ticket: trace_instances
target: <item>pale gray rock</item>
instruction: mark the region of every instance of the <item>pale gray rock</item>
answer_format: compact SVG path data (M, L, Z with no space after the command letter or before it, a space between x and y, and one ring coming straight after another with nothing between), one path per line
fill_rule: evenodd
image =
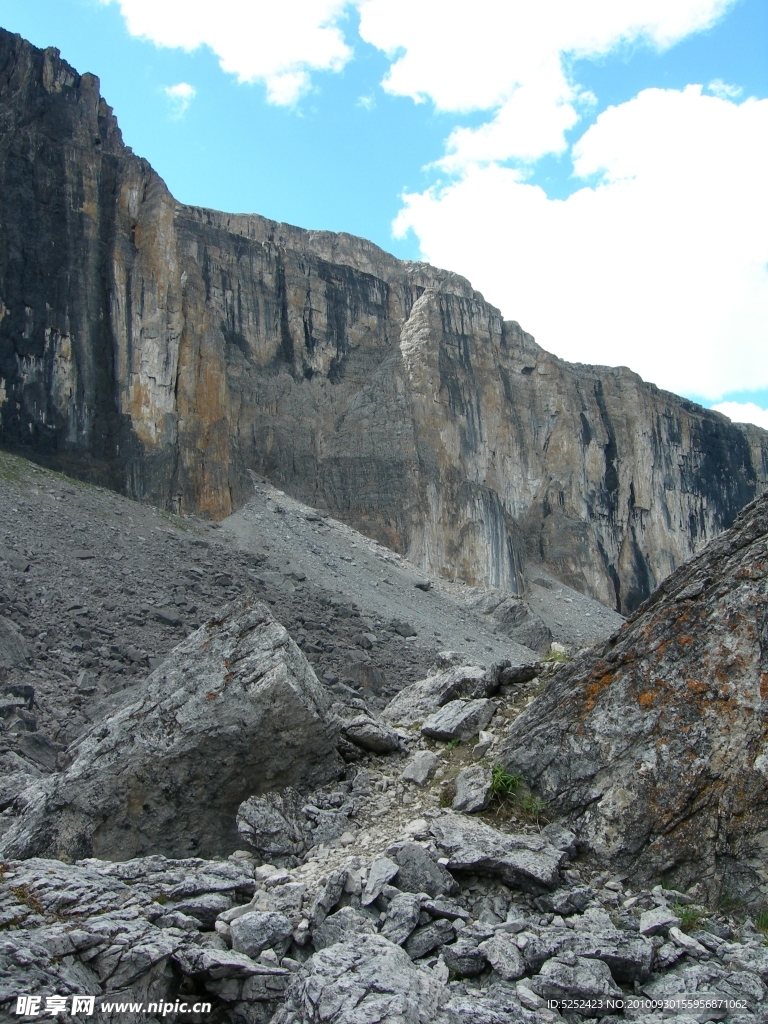
M567 952L590 959L598 959L607 964L617 982L630 983L646 981L649 977L654 963L654 947L651 940L632 933L620 932L614 928L611 932L594 930L583 931L560 928L542 928L537 933L523 932L527 941L521 951L529 971L539 970L546 961Z
M474 766L463 770L456 777L456 795L451 805L453 810L469 814L486 808L491 796L492 779L490 771L480 766Z
M471 870L477 873L493 875L507 883L537 893L555 887L559 879L559 869L565 855L539 836L503 833L480 821L455 814L445 814L431 823L430 830L436 842L447 858L449 870Z
M381 754L398 750L400 746L400 740L394 729L365 715L359 715L342 723L341 732L350 742L364 750Z
M490 721L496 710L496 704L490 699L458 700L450 701L427 719L421 727L422 734L431 738L447 741L454 739L467 739L479 733Z
M588 959L569 952L545 962L537 976L530 980L529 985L537 994L547 999L574 999L595 1000L610 997L621 998L623 993L612 977L611 972L607 965L599 960Z
M236 896L240 901L253 895L256 885L252 871L245 863L236 861L210 861L200 858L170 859L160 855L115 862L90 859L80 862L81 866L95 872L107 881L113 879L128 886L132 892L152 900L160 899L164 902L189 899L207 894L218 893Z
M348 872L346 868L340 868L330 873L322 893L314 905L311 914L313 925L316 929L323 922L340 901L347 882Z
M639 930L641 935L651 936L660 932L667 933L670 927L676 927L681 924L681 920L673 911L666 907L656 907L652 909L644 912L640 915Z
M438 762L438 758L436 754L430 751L419 751L410 760L402 772L401 777L404 781L412 782L419 786L424 786L435 769Z
M176 911L183 915L190 916L198 920L204 928L213 928L218 916L232 907L234 898L229 894L224 892L213 892L184 899L170 905L166 905L166 911Z
M447 943L452 942L455 936L455 932L451 923L445 919L439 918L430 923L417 928L409 937L405 944L405 949L412 960L417 960Z
M422 722L441 707L453 700L486 698L496 693L499 687L499 673L503 670L496 665L489 671L479 666L452 665L415 683L405 687L394 697L383 711L383 715L388 721L408 727L417 722Z
M375 858L371 864L366 884L361 897L361 905L366 906L373 902L382 892L385 885L393 879L400 869L399 865L385 856L380 856Z
M230 927L233 950L255 958L265 950L280 947L292 936L293 926L286 916L280 913L252 911L237 918L230 923Z
M103 722L92 727L70 752L73 759L68 770L25 791L22 812L0 844L4 856L28 856L49 852L76 858L92 855L120 858L150 851L170 855L194 849L203 853L228 853L239 845L234 825L237 810L256 778L265 789L328 780L341 763L335 749L338 733L336 721L330 717L328 697L300 651L264 605L245 603L230 606L183 642L149 678L140 695Z
M387 852L398 865L399 869L395 880L398 888L406 892L425 893L433 898L456 892L459 887L450 872L432 858L422 846L414 842L406 842L395 848L390 848Z
M381 929L381 934L390 941L401 946L406 941L418 924L421 908L422 898L417 894L405 892L395 896L390 900L387 910L387 918Z
M517 946L514 936L504 931L498 931L494 936L480 943L478 947L499 977L506 981L514 981L523 977L526 970L525 962Z
M316 950L320 950L333 945L352 941L352 936L362 936L376 933L376 928L371 917L352 907L344 907L329 916L318 926L313 931L312 940Z
M378 935L363 935L350 942L340 943L317 952L300 970L289 987L284 1004L274 1018L273 1024L399 1024L434 1024L445 989L434 976L416 968L403 949Z

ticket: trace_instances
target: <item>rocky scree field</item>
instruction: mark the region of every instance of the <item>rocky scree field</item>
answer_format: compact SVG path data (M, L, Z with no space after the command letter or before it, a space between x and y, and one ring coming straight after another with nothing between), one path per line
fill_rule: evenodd
M3 461L5 537L9 577L23 597L62 596L68 569L94 613L76 625L58 605L14 598L3 618L5 762L19 787L5 812L0 889L0 1007L11 1016L17 993L93 994L98 1002L208 1000L214 1020L239 1024L532 1022L614 1019L606 1001L624 999L624 1018L662 1024L659 1000L692 999L679 1020L765 1021L768 963L760 885L760 663L764 607L765 501L754 502L730 531L594 651L545 658L505 640L489 607L497 595L431 586L405 560L383 561L334 523L264 488L248 514L215 530L192 519L171 520L142 506L11 459ZM676 842L677 809L644 840L632 823L643 815L629 799L631 752L652 747L661 758L675 728L690 726L690 703L675 701L676 673L688 682L710 666L708 651L729 652L729 714L712 718L704 708L697 749L718 782L716 799L724 826L719 842L690 847L685 873L641 856L662 836ZM626 672L668 652L653 671L669 674L668 694L637 732L634 689L618 682L591 689L580 680L601 660ZM563 800L536 761L574 777L573 754L581 745L593 770L590 806L626 832L636 860L626 861L624 845L608 846L562 784ZM627 744L600 763L572 710L581 699L583 712L626 722ZM295 552L300 511L327 574L317 581L297 565L264 568L280 541ZM550 627L586 628L580 605L543 576ZM148 602L127 626L91 598L110 586L126 609L137 579L142 570ZM301 600L315 602L343 639L327 651L293 612ZM107 630L152 650L155 667L95 647ZM376 625L399 586L417 638ZM708 625L693 646L676 634L697 607ZM347 638L347 620L369 615L371 646ZM651 809L669 797L661 771L640 795ZM332 600L355 589L358 615L331 616ZM52 762L38 767L19 740L38 735ZM78 714L70 736L55 732L53 707ZM118 1024L153 1018L116 1009L101 1016ZM182 591L180 565L190 568L203 593ZM724 747L739 708L749 728ZM82 548L66 541L78 521L86 525ZM748 786L752 808L739 806L739 786ZM61 618L55 646L41 636ZM179 626L157 617L155 610L174 610ZM368 666L344 677L333 669L352 664ZM352 561L335 564L342 539ZM438 649L437 640L458 640L458 650ZM529 761L517 766L512 752L530 750ZM31 520L29 544L20 543L22 524ZM745 872L731 869L746 850Z

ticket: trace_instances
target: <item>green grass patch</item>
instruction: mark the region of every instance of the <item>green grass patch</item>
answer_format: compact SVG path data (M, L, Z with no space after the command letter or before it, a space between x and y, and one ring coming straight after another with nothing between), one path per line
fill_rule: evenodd
M510 774L502 765L497 762L492 769L491 798L498 800L503 800L516 793L522 781L521 776Z
M671 908L676 915L681 919L681 930L687 933L691 931L696 930L700 927L703 915L701 909L697 908L693 906L676 903Z
M445 748L444 747L445 752L449 752L453 750L460 745L461 741L459 738L454 738L446 743Z
M762 910L755 916L755 924L757 928L764 936L768 937L768 910Z

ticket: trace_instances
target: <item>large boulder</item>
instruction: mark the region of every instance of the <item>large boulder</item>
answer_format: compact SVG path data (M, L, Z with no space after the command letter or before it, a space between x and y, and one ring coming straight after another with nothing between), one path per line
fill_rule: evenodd
M331 714L327 696L300 650L262 604L243 602L229 607L181 643L151 675L139 694L102 723L95 725L69 753L73 760L66 771L27 789L17 802L23 804L22 813L1 842L5 856L25 857L44 855L75 859L92 855L120 861L147 852L171 856L227 854L237 847L236 814L240 803L251 794L298 783L309 785L326 782L339 771L337 719Z
M375 1021L379 1024L431 1024L437 1018L439 1006L445 994L444 986L430 973L415 967L403 949L378 935L356 935L352 941L332 945L315 954L300 970L287 992L285 1002L274 1017L273 1024L358 1024Z
M747 506L731 529L714 541L703 553L676 571L605 645L586 654L564 667L511 727L500 754L506 768L521 775L577 833L578 840L616 870L638 881L665 877L667 885L682 890L700 881L711 900L726 895L750 904L764 904L768 894L768 604L765 581L768 570L768 495Z

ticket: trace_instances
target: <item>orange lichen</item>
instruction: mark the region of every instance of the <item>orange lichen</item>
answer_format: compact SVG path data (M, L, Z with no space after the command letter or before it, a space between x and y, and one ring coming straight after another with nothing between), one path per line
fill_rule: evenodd
M760 693L761 699L768 699L768 673L762 673L760 680Z
M655 693L653 690L647 690L638 695L638 704L644 709L650 708L653 704Z
M700 681L696 680L689 680L687 684L687 688L692 692L700 695L706 692L707 688L706 684Z

